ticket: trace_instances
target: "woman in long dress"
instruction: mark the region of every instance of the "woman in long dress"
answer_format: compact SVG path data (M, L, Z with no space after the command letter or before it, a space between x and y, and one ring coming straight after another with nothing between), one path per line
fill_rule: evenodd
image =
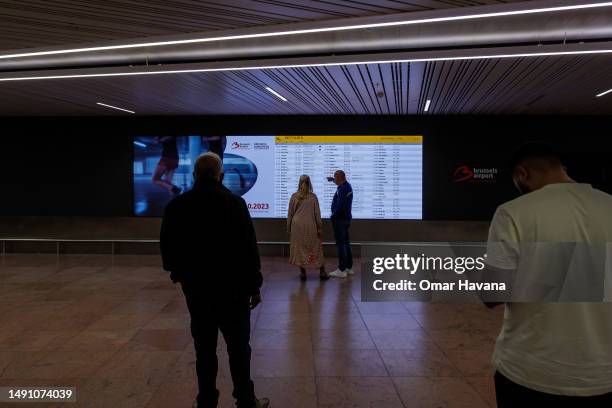
M306 281L306 268L318 268L320 272L320 279L325 280L329 278L325 270L322 243L322 223L318 198L313 192L312 185L309 176L303 174L299 180L298 191L292 195L289 205L288 212L287 226L290 237L290 264L297 266L300 270L300 280Z

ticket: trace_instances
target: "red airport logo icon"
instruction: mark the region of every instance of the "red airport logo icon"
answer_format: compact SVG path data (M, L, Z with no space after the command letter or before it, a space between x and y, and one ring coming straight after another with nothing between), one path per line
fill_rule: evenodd
M454 183L460 183L465 182L480 183L495 183L498 172L498 168L477 168L466 165L459 165L455 170L452 177Z

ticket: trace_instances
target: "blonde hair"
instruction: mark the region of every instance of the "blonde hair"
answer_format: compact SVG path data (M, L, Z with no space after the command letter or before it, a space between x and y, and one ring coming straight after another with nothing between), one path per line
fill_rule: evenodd
M313 192L313 189L310 178L308 175L302 175L299 180L298 189L297 193L299 199L303 199L307 197L309 194Z

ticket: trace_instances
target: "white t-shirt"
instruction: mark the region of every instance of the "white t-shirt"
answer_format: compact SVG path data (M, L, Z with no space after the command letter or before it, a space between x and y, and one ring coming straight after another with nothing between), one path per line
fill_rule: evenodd
M516 270L517 279L529 283L523 287L552 292L561 299L581 293L581 285L599 288L601 297L609 301L612 278L612 196L585 184L562 183L548 185L498 207L491 224L487 252L487 263L496 268L506 270ZM493 360L494 365L500 373L516 383L541 392L562 395L589 396L612 392L612 303L579 302L571 303L506 303L504 322L497 340ZM577 245L576 253L588 253L573 266L567 254L567 244ZM561 274L561 269L572 273Z

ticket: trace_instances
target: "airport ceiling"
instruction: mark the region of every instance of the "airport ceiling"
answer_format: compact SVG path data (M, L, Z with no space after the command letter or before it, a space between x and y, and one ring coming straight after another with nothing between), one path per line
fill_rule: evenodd
M35 47L133 38L290 23L428 10L516 2L517 0L367 0L292 0L288 1L268 0L221 0L209 1L187 0L139 0L1 0L0 5L0 50L10 50Z
M131 115L99 104L105 104L133 111L138 115L271 114L612 114L612 94L596 97L612 87L612 8L595 1L553 0L516 1L512 0L342 0L338 1L304 0L283 1L269 0L164 1L100 0L42 0L34 1L0 0L0 115ZM526 15L495 16L474 20L460 16L513 12L517 10L597 3L603 7ZM216 42L189 43L191 38L224 37ZM412 25L396 24L412 17L422 22ZM61 49L89 49L66 54ZM346 30L336 28L356 25L365 27ZM287 36L267 35L278 32L293 32Z

